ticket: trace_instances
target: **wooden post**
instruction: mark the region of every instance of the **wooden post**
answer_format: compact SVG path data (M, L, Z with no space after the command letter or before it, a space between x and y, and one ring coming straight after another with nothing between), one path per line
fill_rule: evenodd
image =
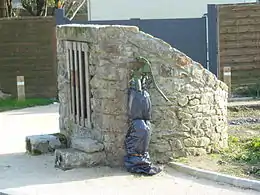
M25 87L24 76L17 76L17 95L18 101L22 101L25 100Z
M223 77L224 83L226 83L229 88L228 93L228 97L231 98L231 67L224 67L223 72Z

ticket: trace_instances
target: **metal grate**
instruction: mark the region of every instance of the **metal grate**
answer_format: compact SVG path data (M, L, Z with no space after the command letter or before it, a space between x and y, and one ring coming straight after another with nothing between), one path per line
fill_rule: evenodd
M66 58L70 81L70 111L72 116L73 114L73 119L75 123L81 126L87 127L91 127L90 92L89 82L90 80L89 75L88 52L88 47L87 43L69 41L65 41L66 53Z

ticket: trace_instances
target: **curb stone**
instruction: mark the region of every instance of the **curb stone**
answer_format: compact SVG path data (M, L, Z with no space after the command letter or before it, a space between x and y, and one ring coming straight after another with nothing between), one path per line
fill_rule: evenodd
M215 172L191 167L180 163L172 162L168 164L170 165L169 166L177 170L178 171L197 177L206 179L211 180L216 182L220 182L232 185L238 187L246 189L250 189L258 191L260 191L260 181L247 179L238 177L235 177L228 175Z

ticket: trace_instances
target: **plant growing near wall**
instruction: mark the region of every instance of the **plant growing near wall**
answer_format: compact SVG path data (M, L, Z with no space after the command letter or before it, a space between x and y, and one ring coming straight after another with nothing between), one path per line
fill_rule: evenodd
M234 95L242 96L247 97L260 98L260 82L257 82L257 83L249 85L238 87L232 89Z
M65 9L65 15L71 19L74 18L77 13L86 2L86 0L77 1L65 0L21 0L22 6L33 16L47 16L48 14L48 9L49 7L53 8L53 9L52 15L54 15L54 10L57 9Z
M22 5L24 9L25 9L33 16L47 16L47 12L48 6L54 7L55 5L55 1L53 0L21 0Z

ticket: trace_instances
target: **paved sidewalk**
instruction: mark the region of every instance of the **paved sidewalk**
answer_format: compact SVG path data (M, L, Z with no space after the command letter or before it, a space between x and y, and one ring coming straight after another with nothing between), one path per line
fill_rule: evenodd
M54 168L54 158L52 155L34 156L34 157L24 154L25 136L34 134L58 132L58 104L49 106L32 108L9 112L0 113L0 192L12 195L82 195L90 194L93 195L133 195L137 194L144 195L230 195L260 195L260 192L240 189L232 187L228 185L223 185L189 176L176 172L172 169L166 168L162 174L152 177L139 177L131 175L120 169L114 169L106 167L99 167L87 169L76 169L65 172Z

